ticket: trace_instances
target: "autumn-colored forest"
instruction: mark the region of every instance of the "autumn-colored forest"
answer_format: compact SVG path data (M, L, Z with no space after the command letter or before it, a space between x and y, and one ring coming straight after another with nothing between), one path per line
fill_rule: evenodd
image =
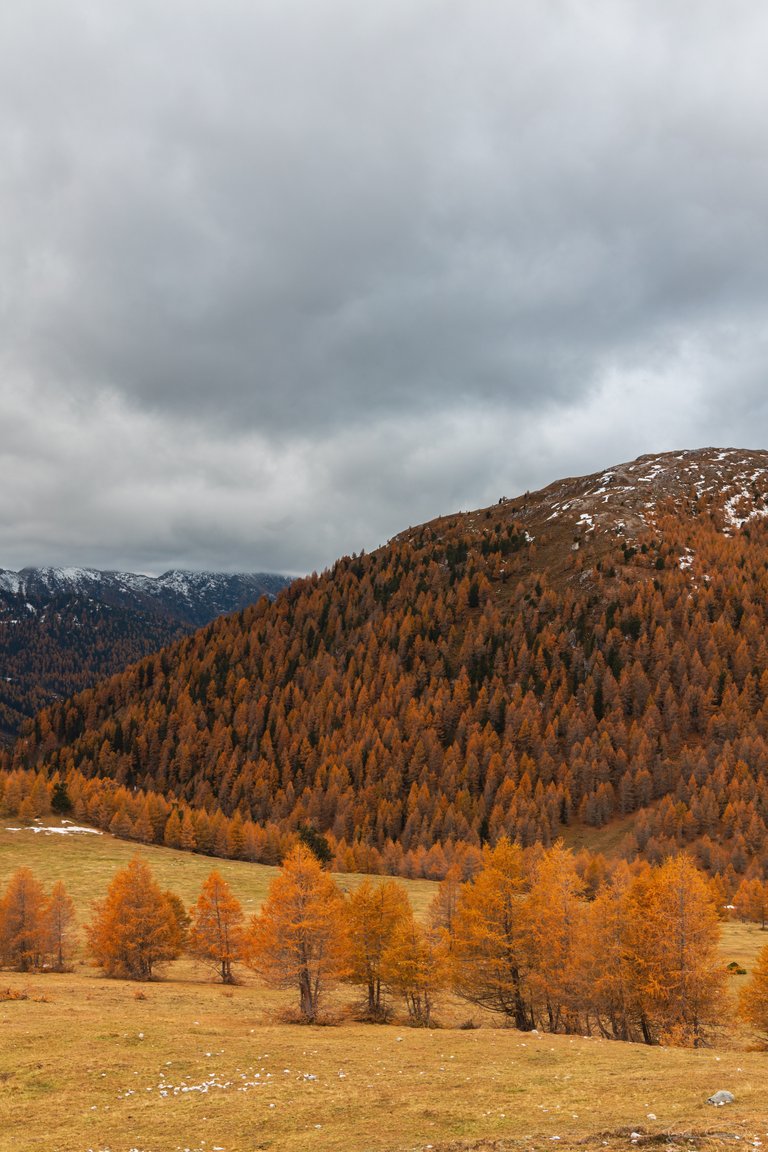
M645 482L615 486L612 506L589 501L586 482L567 482L570 504L554 490L411 529L377 552L340 560L327 573L298 581L277 598L220 620L70 700L47 707L26 727L5 767L65 778L82 795L85 780L112 780L122 790L120 803L106 801L112 831L158 841L165 835L169 811L137 826L146 795L159 794L175 811L170 839L210 851L223 819L235 821L235 839L256 838L263 859L305 827L327 836L338 862L361 869L442 876L453 862L506 835L526 847L581 829L623 828L610 850L659 862L682 847L733 891L744 876L766 877L768 866L768 531L765 520L767 472L725 503L720 454L701 452L686 465L714 482L689 484L669 457L656 457ZM654 489L661 460L670 474Z
M289 581L286 577L259 573L234 575L171 571L156 579L124 573L74 569L30 568L17 573L0 570L0 742L12 742L23 722L53 700L67 697L191 632L218 615L256 601L262 594L273 595Z
M223 619L73 699L44 709L26 728L6 766L112 779L134 796L137 789L163 794L183 809L216 812L290 836L302 824L327 834L358 868L373 849L375 867L442 875L457 855L505 835L525 846L551 842L575 825L598 829L632 813L619 852L657 861L685 846L708 872L726 875L731 889L745 873L765 876L768 868L768 530L759 518L731 532L715 496L691 492L681 501L658 497L651 526L628 533L614 514L610 525L547 528L546 501L533 519L522 500L410 530L376 553L342 559L327 573L296 582L276 600Z

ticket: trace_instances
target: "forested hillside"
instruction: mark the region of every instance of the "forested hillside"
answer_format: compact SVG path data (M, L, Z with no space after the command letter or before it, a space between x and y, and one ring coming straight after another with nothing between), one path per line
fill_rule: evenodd
M17 573L0 569L0 740L13 738L23 720L54 699L66 697L183 636L217 616L256 601L262 595L273 596L289 582L285 577L269 574L229 574L171 571L158 578L126 573L67 568L29 568Z
M289 830L304 822L341 840L423 853L437 842L449 858L455 842L495 842L503 833L523 844L552 841L575 823L598 829L622 815L635 814L621 848L658 860L678 846L689 844L710 871L762 869L768 865L768 528L768 453L704 450L653 457L475 512L445 517L403 533L377 552L340 560L329 572L295 583L276 599L222 620L65 703L46 708L26 730L14 753L14 766L78 771L171 794L195 806L214 807Z

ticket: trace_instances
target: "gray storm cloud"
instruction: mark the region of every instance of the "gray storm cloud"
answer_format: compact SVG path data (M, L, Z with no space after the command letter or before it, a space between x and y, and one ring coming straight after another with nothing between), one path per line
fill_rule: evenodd
M62 561L157 570L170 564L305 571L348 551L371 548L408 524L649 451L713 442L765 446L768 276L768 169L764 162L768 14L761 4L574 2L472 3L392 0L383 6L336 0L57 3L33 0L0 13L0 566Z

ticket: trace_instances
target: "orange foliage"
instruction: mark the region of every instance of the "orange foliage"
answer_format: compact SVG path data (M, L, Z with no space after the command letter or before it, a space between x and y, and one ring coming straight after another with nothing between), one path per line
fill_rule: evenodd
M74 944L76 916L74 902L68 894L62 881L58 881L53 884L51 892L44 905L42 919L43 935L46 955L50 956L50 965L56 971L65 971L71 959Z
M188 940L190 952L216 968L222 983L229 984L235 983L232 967L233 962L241 958L244 936L243 928L244 914L241 905L220 873L214 870L205 881L193 911Z
M346 903L349 932L349 979L365 988L366 998L365 1017L371 1020L382 1020L387 1013L383 993L384 980L382 973L383 957L399 925L412 915L405 889L397 882L389 880L379 884L366 880L350 895Z
M740 1015L758 1035L764 1043L768 1044L768 945L759 952L749 983L740 991L739 1004Z
M178 920L172 904L154 880L148 865L134 858L126 868L117 872L108 889L105 899L95 904L93 918L85 928L91 953L107 975L142 980L151 979L160 963L176 958L179 953L181 944Z
M0 905L0 955L4 964L24 972L40 966L44 950L44 923L45 895L42 886L29 868L23 867L16 870L10 878Z
M393 992L403 996L411 1025L421 1027L430 1027L437 994L448 984L449 974L446 947L437 934L421 927L410 912L396 923L388 945L382 954L381 971L383 980Z
M267 898L260 912L251 920L245 950L246 962L269 984L276 987L289 987L298 991L300 1016L307 1022L317 1021L322 996L327 989L349 973L348 946L343 897L332 877L324 871L314 854L302 844L298 844L285 860L281 871L271 883Z

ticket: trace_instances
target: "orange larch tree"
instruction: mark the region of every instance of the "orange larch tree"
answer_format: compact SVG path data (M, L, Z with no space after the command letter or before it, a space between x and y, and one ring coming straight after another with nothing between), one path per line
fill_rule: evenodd
M433 931L426 930L419 925L410 910L395 926L390 941L382 956L381 971L382 980L391 990L404 998L411 1024L418 1027L430 1027L436 996L448 981L447 953L444 941Z
M70 965L76 932L75 927L76 914L74 902L67 892L63 881L57 881L53 884L50 894L44 903L42 914L43 937L45 953L52 968L56 971L65 971Z
M759 953L755 962L750 981L741 989L739 997L739 1012L742 1018L755 1032L764 1044L768 1044L768 945Z
M462 888L454 919L453 969L456 991L467 1000L510 1017L521 1031L534 1027L529 1000L527 954L525 944L526 909L524 893L526 887L523 850L503 837L494 848L485 849L483 870Z
M578 974L585 941L582 929L586 908L583 898L584 886L577 873L573 854L559 842L539 858L526 905L525 939L529 957L531 1001L539 1021L548 1031L574 1031L578 1029L583 1006Z
M0 905L0 955L4 964L24 972L39 967L43 951L43 945L45 893L40 883L28 867L21 867L11 875Z
M193 910L188 939L189 950L196 956L215 968L222 983L229 984L236 983L231 964L241 958L244 938L244 913L241 905L228 884L218 871L214 870L205 881Z
M177 958L180 946L178 921L171 903L156 883L147 864L135 858L125 868L116 873L108 889L105 899L94 904L93 920L85 927L91 953L107 975L142 980L152 979L158 964Z
M363 986L366 994L365 1017L371 1020L382 1020L387 1016L382 975L382 958L399 924L411 915L410 905L404 887L394 880L386 880L377 884L367 879L350 895L346 906L349 930L349 943L350 981Z
M439 885L436 893L430 905L429 914L430 925L434 930L443 935L448 952L453 950L455 930L455 920L461 888L461 868L457 865L452 865Z
M749 878L745 877L734 895L732 902L736 909L739 916L744 920L749 920L760 924L761 929L765 930L768 919L768 883L755 876Z
M625 963L630 971L647 1042L662 1042L701 1046L726 1017L725 987L726 975L718 950L720 932L718 916L710 886L688 855L680 854L666 860L661 866L636 878L629 890L626 909Z
M273 880L261 911L253 917L249 926L245 948L246 961L270 986L297 989L299 996L299 1011L302 1019L310 1023L317 1020L322 994L338 980L348 975L350 968L344 898L330 874L325 872L314 854L304 844L298 844L286 858L280 873Z
M641 1035L634 1011L634 982L625 960L627 917L627 891L632 881L628 865L623 862L615 869L610 883L600 888L594 899L586 905L578 970L587 1032L595 1026L603 1037L626 1041L640 1040Z

